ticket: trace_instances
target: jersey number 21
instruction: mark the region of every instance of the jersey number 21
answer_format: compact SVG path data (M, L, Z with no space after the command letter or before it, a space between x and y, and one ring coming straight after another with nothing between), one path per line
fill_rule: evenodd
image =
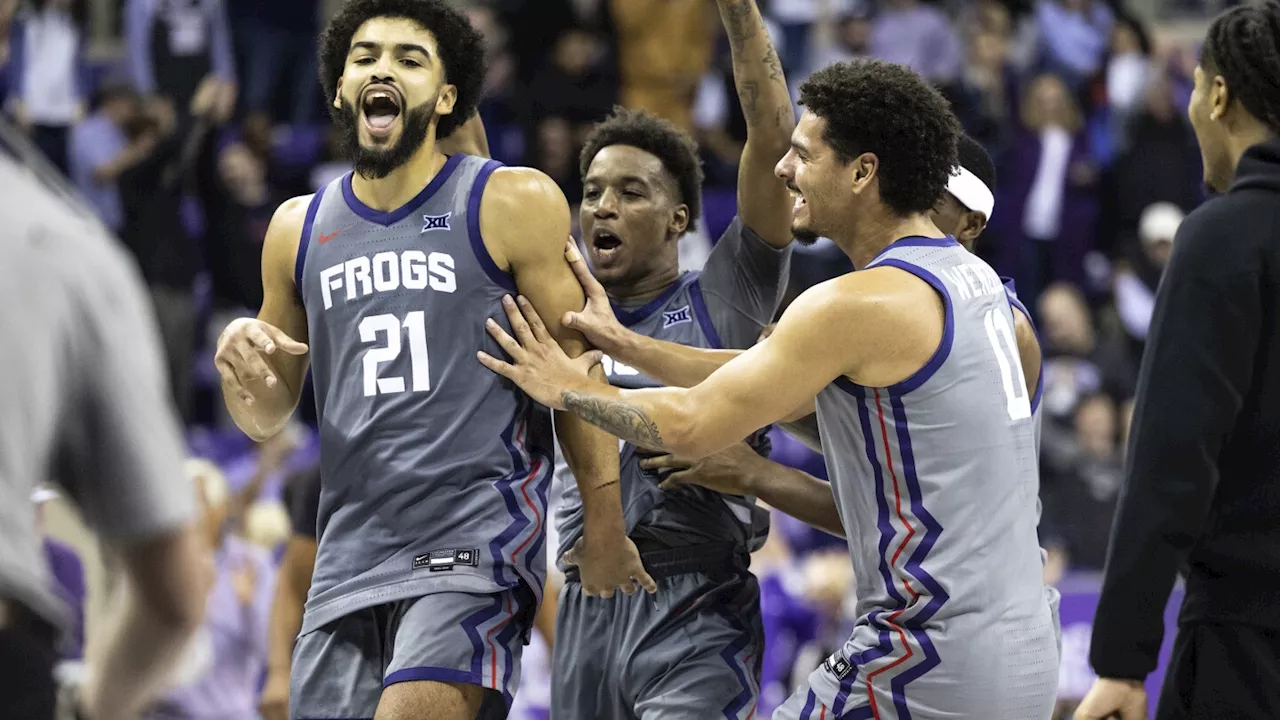
M383 394L402 393L406 391L405 377L378 377L378 369L381 364L393 361L401 354L403 345L402 336L407 336L410 359L412 391L417 392L430 390L429 364L426 339L424 312L420 310L409 312L402 320L391 314L374 315L364 318L358 327L362 343L376 343L380 334L385 336L385 343L369 349L363 355L363 394L367 397Z

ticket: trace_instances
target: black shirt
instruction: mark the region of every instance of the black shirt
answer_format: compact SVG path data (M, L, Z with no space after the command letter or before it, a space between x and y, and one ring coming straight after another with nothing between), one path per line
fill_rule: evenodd
M286 485L287 498L286 503L289 508L290 517L294 535L317 538L317 520L321 486L319 466L299 472Z
M1163 610L1180 565L1187 574L1187 591L1180 618L1183 623L1207 621L1244 624L1280 629L1280 139L1248 149L1238 167L1236 180L1226 194L1211 200L1188 216L1177 233L1171 260L1160 287L1139 379L1126 479L1115 519L1102 592L1093 630L1091 663L1101 677L1141 679L1155 668L1163 632Z

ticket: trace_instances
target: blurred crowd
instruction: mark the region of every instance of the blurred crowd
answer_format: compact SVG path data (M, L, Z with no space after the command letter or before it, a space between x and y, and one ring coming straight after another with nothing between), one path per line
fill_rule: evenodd
M1198 48L1165 40L1121 5L1094 0L759 0L793 89L815 68L866 55L908 65L938 84L969 133L987 148L998 166L996 210L976 250L1016 284L1037 322L1045 347L1042 457L1043 543L1051 552L1045 575L1054 583L1067 571L1100 571L1118 488L1136 375L1158 282L1182 216L1201 201L1200 160L1185 113ZM0 59L0 107L30 136L136 255L154 297L177 405L191 429L192 454L212 461L191 470L208 485L210 534L219 544L224 604L252 612L210 613L210 632L236 635L211 641L209 653L240 652L259 673L228 667L225 682L259 683L272 563L289 533L287 506L297 478L314 472L316 438L302 426L261 447L253 447L223 416L211 357L213 341L229 319L255 311L261 300L259 257L267 224L280 201L311 191L347 171L315 77L315 39L330 5L313 0L122 0L115 4L120 53L103 52L88 43L88 0L28 0L9 25L10 52ZM577 152L589 128L616 104L649 109L692 133L699 142L707 174L703 230L683 240L682 265L695 269L735 212L734 185L746 128L733 83L728 45L710 0L457 0L486 37L489 67L482 113L494 158L546 171L576 204L582 192ZM770 706L787 695L798 670L811 668L849 633L851 577L842 542L779 516L772 539L757 558L769 628L764 690ZM789 295L851 268L833 245L821 242L797 252ZM775 458L825 478L822 458L775 431ZM314 411L304 406L300 419L314 423ZM55 568L70 561L50 550Z

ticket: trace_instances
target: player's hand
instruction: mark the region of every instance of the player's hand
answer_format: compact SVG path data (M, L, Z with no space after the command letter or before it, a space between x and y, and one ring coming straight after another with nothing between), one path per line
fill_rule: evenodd
M1133 680L1098 678L1073 715L1074 720L1107 720L1114 717L1120 720L1146 720L1148 707L1146 691L1142 682Z
M227 392L251 407L255 403L253 385L260 383L267 388L275 388L279 380L265 357L280 352L300 357L308 352L308 346L291 338L281 330L269 324L253 318L240 318L229 324L219 338L215 358L215 363Z
M565 256L584 291L586 302L583 310L579 312L567 312L562 319L562 326L582 333L590 344L607 352L617 345L618 338L625 330L614 313L608 297L603 287L592 274L573 240L571 238L566 245Z
M739 442L719 452L696 461L690 461L671 455L661 455L641 459L640 466L647 470L676 470L665 477L659 485L662 490L669 490L684 485L697 485L722 493L737 495L752 495L748 481L755 463L762 459L746 442Z
M523 296L514 301L510 296L503 296L503 306L515 334L514 338L491 318L486 321L486 329L513 361L509 364L480 350L477 354L479 361L489 369L513 381L534 400L552 409L564 410L561 395L567 389L579 386L587 379L589 370L599 363L603 353L597 350L587 351L577 358L570 358L550 335L545 325L531 304Z
M289 673L269 670L259 702L259 710L262 720L289 720L288 714L289 706Z
M657 584L645 569L636 546L629 537L620 534L605 540L593 540L589 542L586 537L580 538L562 558L565 564L578 567L583 592L590 597L612 598L618 588L628 595L633 595L640 586L651 595L657 591Z

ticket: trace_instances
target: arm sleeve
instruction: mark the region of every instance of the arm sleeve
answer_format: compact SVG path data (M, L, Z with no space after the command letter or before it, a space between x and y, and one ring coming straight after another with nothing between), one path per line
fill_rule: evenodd
M126 542L154 536L190 522L194 514L194 492L182 469L184 449L163 366L154 311L139 274L123 249L107 239L86 238L107 247L85 249L91 256L70 291L77 294L80 327L74 368L77 386L63 431L60 474L89 521L106 539Z
M699 285L711 323L719 335L722 345L728 348L747 348L755 344L764 325L771 322L785 288L789 273L791 248L773 248L736 217L713 248L702 272Z
M1228 236L1227 208L1238 209L1222 200L1187 218L1178 233L1174 253L1160 286L1139 378L1129 452L1129 467L1115 516L1100 601L1095 620L1090 657L1093 667L1101 677L1141 679L1155 668L1163 634L1163 613L1177 570L1200 535L1219 480L1217 460L1250 388L1260 333L1262 261L1248 238Z

